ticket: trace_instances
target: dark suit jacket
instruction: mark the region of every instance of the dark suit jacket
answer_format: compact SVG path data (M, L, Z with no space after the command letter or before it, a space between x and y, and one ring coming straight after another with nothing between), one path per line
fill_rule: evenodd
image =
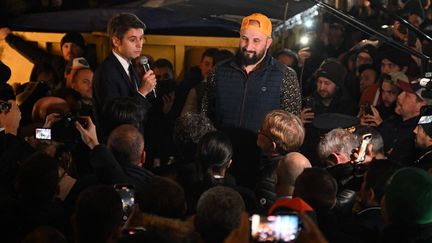
M103 106L111 99L115 97L134 97L141 102L148 109L150 105L146 98L141 95L136 89L135 85L130 81L129 77L118 60L113 53L110 53L103 63L99 66L94 75L93 80L93 98L96 111L96 115L97 119L100 119L102 112ZM140 80L138 76L135 80Z

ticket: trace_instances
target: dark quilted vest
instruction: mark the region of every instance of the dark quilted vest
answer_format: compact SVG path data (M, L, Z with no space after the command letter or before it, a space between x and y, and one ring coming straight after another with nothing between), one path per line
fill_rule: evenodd
M281 63L275 62L271 56L267 56L264 61L261 67L247 75L234 61L224 63L215 69L216 97L216 115L218 122L223 127L241 127L256 132L260 127L263 119L266 113L272 110L280 108L281 84L285 74Z

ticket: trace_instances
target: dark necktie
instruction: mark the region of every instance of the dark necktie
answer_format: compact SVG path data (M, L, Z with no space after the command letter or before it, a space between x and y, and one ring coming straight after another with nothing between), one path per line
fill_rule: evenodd
M129 76L131 81L137 90L138 90L139 84L138 79L138 75L137 75L133 64L131 62L129 65L128 71L129 69Z

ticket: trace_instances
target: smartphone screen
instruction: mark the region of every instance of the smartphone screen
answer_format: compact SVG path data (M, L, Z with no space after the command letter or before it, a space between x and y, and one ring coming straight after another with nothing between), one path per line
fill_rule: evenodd
M372 134L368 133L363 135L362 136L362 141L359 150L358 156L356 160L354 161L360 163L364 161L365 159L367 147L369 143L370 143L372 138Z
M299 225L300 221L298 215L293 213L293 214L282 215L266 216L254 214L251 219L251 235L252 239L256 242L290 242L296 239L298 233L300 229Z
M35 138L37 139L46 140L51 140L52 136L51 135L51 129L47 128L36 128L35 134Z
M130 184L118 184L114 185L114 187L117 192L118 192L121 198L123 209L123 219L125 222L128 218L132 210L133 204L134 206L135 194L134 185Z

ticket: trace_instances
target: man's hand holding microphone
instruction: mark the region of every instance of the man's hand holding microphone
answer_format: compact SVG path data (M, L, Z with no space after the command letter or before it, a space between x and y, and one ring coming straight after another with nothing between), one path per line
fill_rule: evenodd
M144 74L141 79L141 84L139 88L139 92L145 96L152 92L155 98L157 97L156 94L155 87L156 89L157 80L153 70L150 69L150 66L148 62L148 58L144 56L140 58L140 64L142 65L144 70Z

